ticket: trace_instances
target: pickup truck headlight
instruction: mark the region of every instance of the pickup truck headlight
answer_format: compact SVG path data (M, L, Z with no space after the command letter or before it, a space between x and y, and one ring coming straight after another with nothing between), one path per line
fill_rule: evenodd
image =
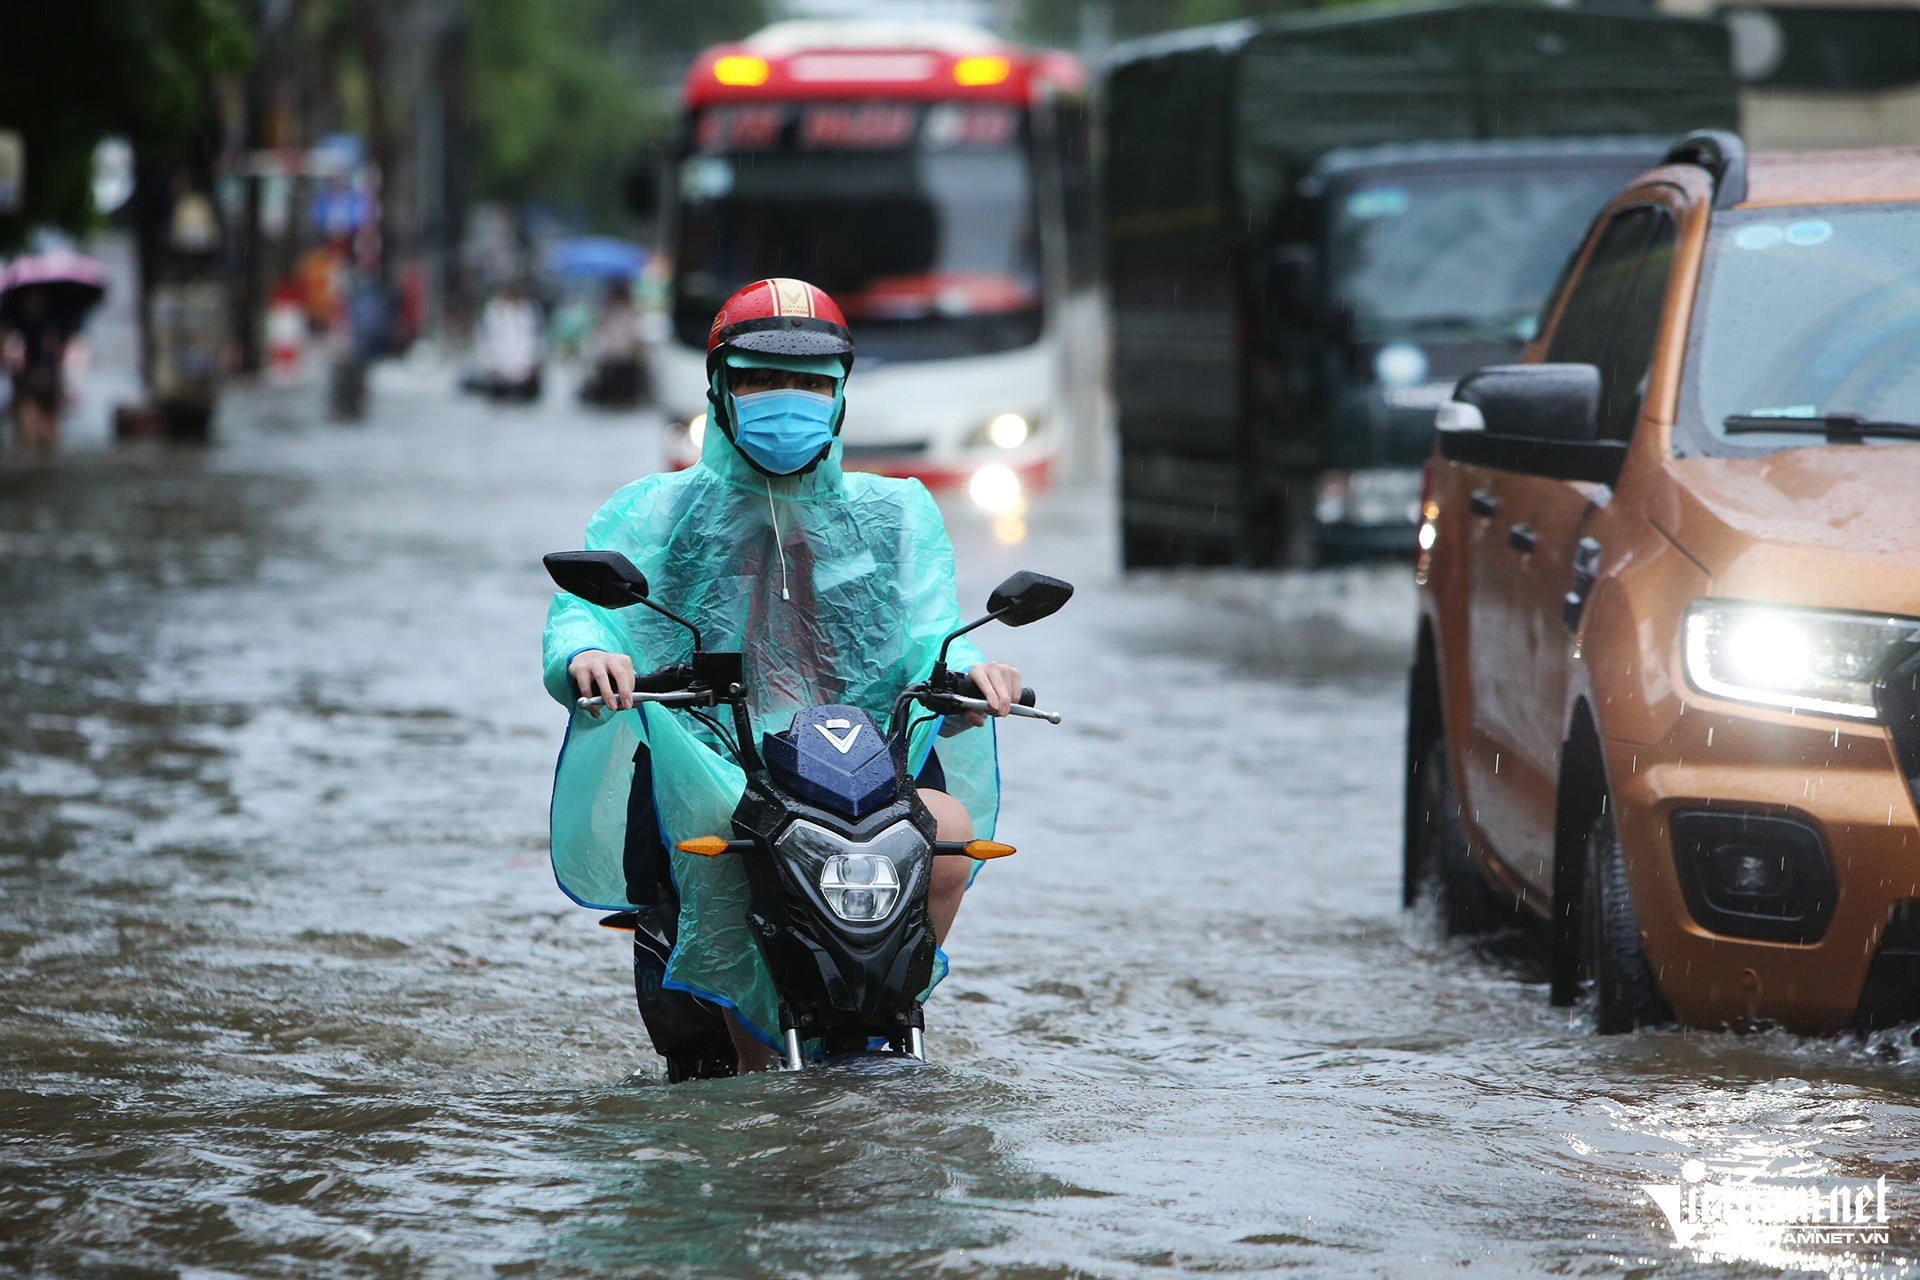
M1704 694L1797 711L1869 720L1877 718L1873 683L1891 664L1920 646L1920 620L1879 615L1831 612L1735 601L1701 600L1689 607L1685 631L1686 672L1691 683Z

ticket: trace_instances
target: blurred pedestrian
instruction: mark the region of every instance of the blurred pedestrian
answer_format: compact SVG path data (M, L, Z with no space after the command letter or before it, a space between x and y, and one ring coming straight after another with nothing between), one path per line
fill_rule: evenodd
M55 443L66 398L63 371L69 345L83 326L88 313L104 295L104 271L96 261L64 250L25 256L0 273L0 323L8 332L5 349L12 386L11 409L19 444L43 449Z
M487 302L481 314L478 335L480 369L466 380L464 386L498 399L528 402L539 399L542 387L543 344L541 312L523 280L515 279Z

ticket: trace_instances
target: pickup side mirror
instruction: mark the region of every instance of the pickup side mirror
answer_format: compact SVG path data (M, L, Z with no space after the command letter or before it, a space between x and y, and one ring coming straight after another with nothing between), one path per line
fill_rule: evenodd
M1616 483L1629 448L1625 441L1597 440L1600 373L1592 364L1490 365L1466 375L1456 387L1452 400L1441 408L1436 421L1439 453L1448 461L1558 479Z
M990 613L1008 626L1020 627L1042 619L1056 612L1070 600L1074 592L1073 586L1067 582L1031 571L1018 571L1001 583L990 595L987 606Z
M618 609L644 602L648 596L648 586L645 576L621 553L610 551L572 551L551 553L543 557L543 563L552 579L562 590L603 608Z
M1574 441L1593 441L1597 434L1601 381L1599 369L1589 363L1490 365L1467 374L1458 384L1451 399L1479 409L1486 431L1497 434Z

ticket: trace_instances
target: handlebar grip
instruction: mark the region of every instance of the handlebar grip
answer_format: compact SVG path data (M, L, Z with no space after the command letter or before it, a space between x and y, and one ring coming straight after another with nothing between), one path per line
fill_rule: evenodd
M961 696L984 700L983 693L968 675L962 674L954 676L954 692ZM1023 686L1016 704L1030 708L1036 705L1036 693L1032 688Z
M643 675L637 675L635 679L635 691L643 693L670 693L685 689L693 680L693 669L686 664L674 664Z

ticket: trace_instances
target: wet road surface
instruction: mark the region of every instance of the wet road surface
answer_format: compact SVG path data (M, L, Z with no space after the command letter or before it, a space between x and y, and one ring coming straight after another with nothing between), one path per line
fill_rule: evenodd
M827 1071L665 1087L633 1013L624 942L560 896L545 865L545 801L564 717L538 687L543 551L574 546L593 507L659 456L653 423L457 402L444 370L387 369L365 427L322 423L313 387L236 391L211 452L74 449L56 460L0 462L0 1271L47 1276L998 1276L1606 1274L1766 1275L1796 1261L1736 1238L1681 1252L1639 1184L1676 1182L1683 1163L1889 1180L1896 1222L1920 1212L1920 1057L1899 1034L1863 1043L1660 1031L1600 1040L1554 1008L1527 958L1448 942L1398 909L1400 700L1411 596L1402 569L1299 577L1117 576L1109 510L1086 493L1036 503L1014 547L965 509L952 513L967 603L1016 566L1060 573L1082 590L1055 620L981 636L1069 719L1004 728L1005 834L1023 853L983 873L948 944L956 968L928 1009L931 1070ZM1898 1251L1800 1260L1839 1273L1903 1268Z

